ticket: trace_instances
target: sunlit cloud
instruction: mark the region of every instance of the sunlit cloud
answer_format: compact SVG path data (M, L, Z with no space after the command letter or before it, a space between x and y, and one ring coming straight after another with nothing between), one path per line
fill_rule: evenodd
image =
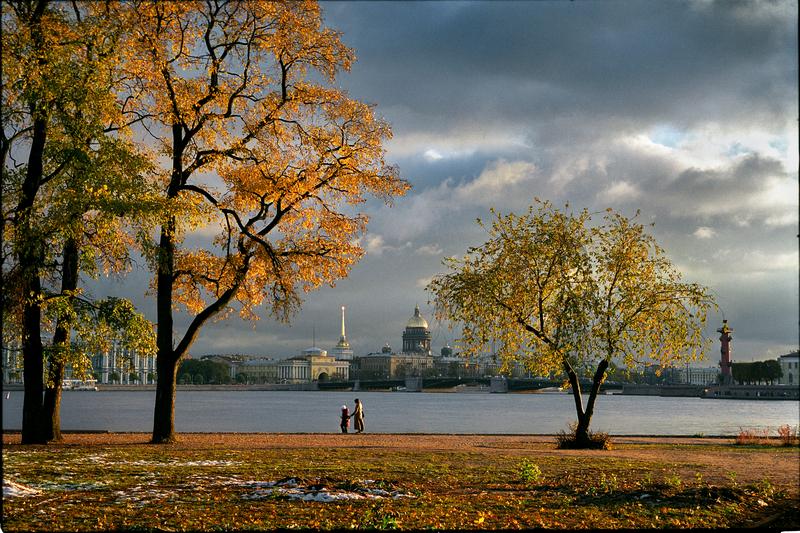
M697 228L693 234L696 238L704 240L714 238L717 234L715 230L709 227L702 226Z
M636 186L626 181L618 181L613 183L609 188L599 194L599 198L604 201L615 203L625 202L636 198L640 196L640 192Z

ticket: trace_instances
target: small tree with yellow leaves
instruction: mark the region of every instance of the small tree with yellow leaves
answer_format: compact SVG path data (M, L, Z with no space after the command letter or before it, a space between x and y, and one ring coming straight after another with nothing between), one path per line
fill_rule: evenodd
M546 201L522 215L495 215L486 244L469 249L465 257L444 259L451 272L436 276L427 289L433 293L437 317L462 324L462 354L475 355L487 350L492 343L499 342L498 354L504 362L521 361L532 371L544 374L562 370L571 388L578 414L574 440L576 446L591 446L589 428L598 393L612 359L629 369L644 363L656 363L663 367L699 359L705 343L702 334L708 308L715 304L706 287L681 281L681 276L642 225L608 209L601 224L592 227L590 212L559 211ZM579 373L589 370L592 376L588 399L583 402Z

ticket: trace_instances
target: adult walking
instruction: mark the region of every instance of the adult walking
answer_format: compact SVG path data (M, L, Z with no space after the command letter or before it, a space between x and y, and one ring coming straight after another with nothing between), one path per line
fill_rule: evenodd
M354 418L354 428L356 433L362 433L364 429L364 414L363 405L359 399L355 399L355 407L353 412L350 416Z

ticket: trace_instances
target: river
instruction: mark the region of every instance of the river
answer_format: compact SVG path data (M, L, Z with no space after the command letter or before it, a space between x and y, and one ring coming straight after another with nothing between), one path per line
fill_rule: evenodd
M566 429L575 418L575 407L571 394L562 393L517 394L457 393L280 391L177 391L174 426L178 432L266 432L313 433L338 431L340 409L345 403L352 409L354 397L364 402L366 431L380 433L531 434L553 434ZM727 400L619 395L609 394L598 397L591 429L615 435L737 435L742 428L769 428L774 435L778 426L789 424L796 428L800 418L800 401ZM155 392L149 391L64 391L61 411L62 429L151 432ZM4 392L2 402L3 430L21 429L23 391Z

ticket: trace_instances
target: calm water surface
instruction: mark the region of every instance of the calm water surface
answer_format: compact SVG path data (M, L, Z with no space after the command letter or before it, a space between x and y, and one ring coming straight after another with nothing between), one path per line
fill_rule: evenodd
M176 399L175 425L178 432L338 432L340 406L346 404L352 409L354 397L364 402L366 431L380 433L425 433L552 434L565 429L575 418L574 401L569 393L521 394L453 393L266 391L178 391ZM649 434L660 435L736 435L741 428L775 428L784 424L797 425L800 420L800 401L727 400L611 395L600 395L597 401L591 429L617 435ZM62 429L151 432L155 391L64 391L61 411ZM10 391L10 398L2 398L2 429L21 428L23 391Z

